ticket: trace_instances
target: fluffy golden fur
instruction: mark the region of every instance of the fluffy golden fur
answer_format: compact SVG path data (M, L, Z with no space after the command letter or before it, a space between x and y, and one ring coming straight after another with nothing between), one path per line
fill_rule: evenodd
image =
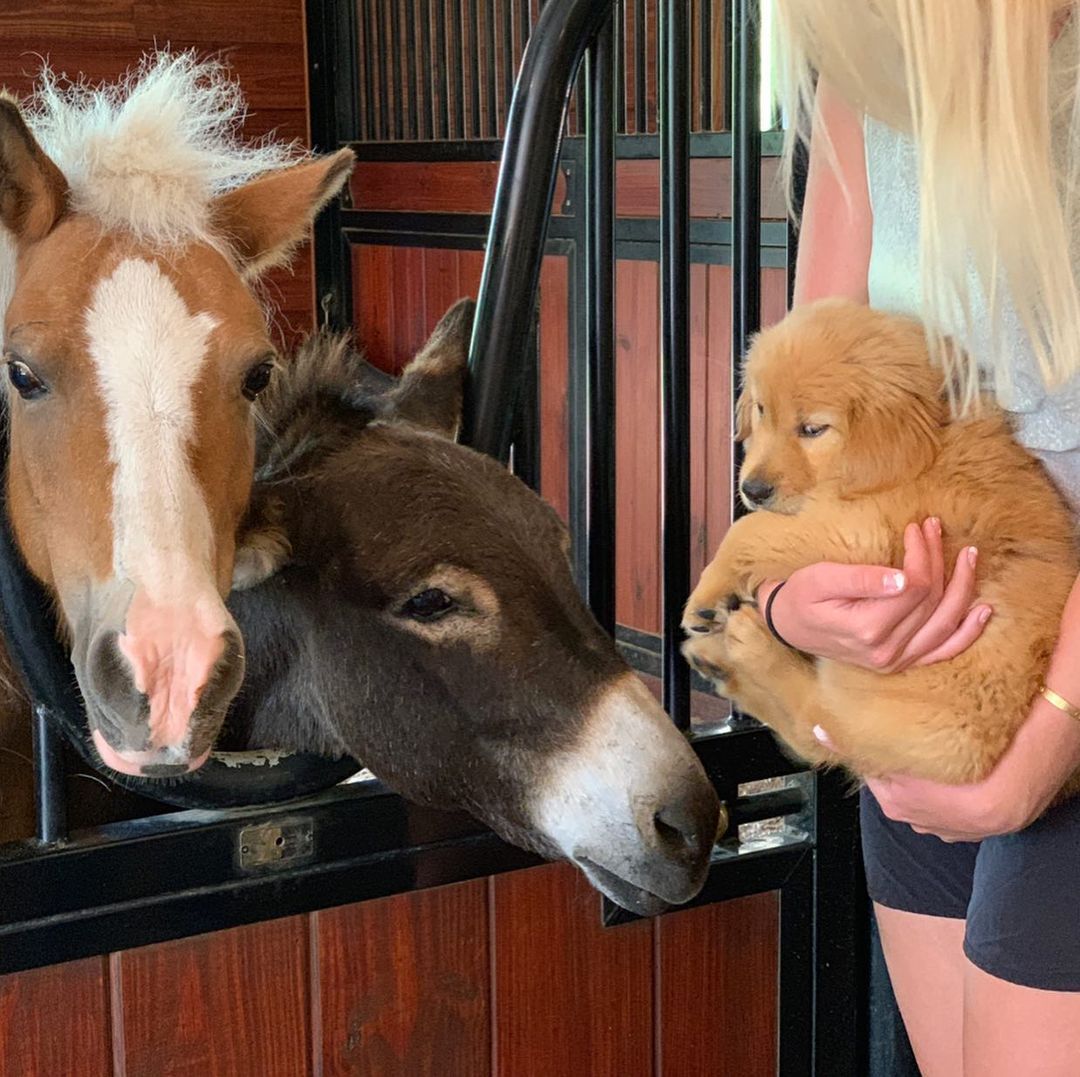
M1063 607L1080 567L1071 512L1037 461L1014 441L1005 414L988 402L975 417L951 420L940 371L931 365L921 324L837 299L805 306L759 336L748 357L738 411L738 434L747 448L741 476L774 488L766 506L734 523L686 606L684 625L691 637L683 648L689 661L742 709L767 723L797 754L814 763L841 764L860 776L905 773L954 784L980 780L995 765L1029 710L1053 651ZM982 636L966 652L947 662L887 675L801 655L774 641L751 603L758 584L819 561L901 566L905 526L936 514L941 521L947 565L968 545L978 548L977 593L995 611ZM817 724L825 728L836 749L828 750L812 735Z

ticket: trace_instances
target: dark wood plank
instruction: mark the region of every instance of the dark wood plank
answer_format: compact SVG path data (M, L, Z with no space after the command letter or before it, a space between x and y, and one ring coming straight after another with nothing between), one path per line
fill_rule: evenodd
M322 1025L321 1064L324 1077L410 1077L421 1074L437 1074L441 1077L484 1077L490 1070L488 915L486 881L476 881L372 901L317 914L318 963L317 978Z
M141 38L156 38L162 45L172 39L203 43L220 47L238 42L291 44L303 49L304 37L303 4L298 0L260 0L257 10L246 4L223 3L215 0L134 0L134 21L136 31Z
M483 268L484 256L483 251L461 250L458 254L458 264L459 286L461 296L469 296L474 298L478 296Z
M773 1077L776 1071L778 935L778 902L774 892L669 914L656 922L659 966L658 1077Z
M114 1026L118 1031L117 1051L123 1060L125 1077L208 1077L221 1074L231 1077L293 1077L308 1072L310 995L307 917L292 917L121 953L111 958L114 978Z
M547 256L543 262L540 285L539 328L539 357L540 451L541 493L566 521L569 513L568 437L569 431L568 408L569 374L569 264L565 257Z
M353 245L352 249L355 329L357 338L369 362L386 371L395 371L394 308L393 267L394 247L366 245Z
M617 466L616 610L618 622L650 633L660 630L660 426L659 365L659 266L653 262L619 261L616 271L616 442Z
M359 162L351 180L353 205L358 209L393 212L489 213L493 205L499 166L497 162ZM560 170L552 205L554 213L562 206L566 196L566 179Z
M459 281L457 252L453 249L433 248L425 248L424 253L424 275L426 320L425 335L430 334L439 320L459 298L463 298L463 292Z
M729 266L708 266L708 375L706 388L707 396L705 411L705 488L706 492L704 545L707 557L711 559L731 523L732 485L731 314L731 271Z
M691 470L691 580L695 582L712 555L707 543L707 505L710 488L710 473L711 460L708 455L706 414L709 400L709 380L714 371L709 350L709 318L708 265L692 265L690 271L690 444Z
M105 958L90 959L0 977L0 1073L8 1077L103 1077L112 1073L109 1027L108 997Z
M600 919L600 900L577 870L564 863L493 877L495 1072L516 1077L566 1077L583 1073L595 1077L647 1077L652 1074L653 984L653 921L643 920L615 929L603 928Z
M619 216L634 217L655 217L659 215L660 195L660 173L658 160L619 160L616 175L616 211ZM690 163L690 211L693 218L715 219L731 217L731 159L697 158ZM778 159L767 158L762 161L761 195L762 201L762 216L767 219L786 219L786 207L783 191L778 181Z
M403 367L419 352L427 338L425 259L426 252L423 248L405 247L395 252L395 352L398 365Z

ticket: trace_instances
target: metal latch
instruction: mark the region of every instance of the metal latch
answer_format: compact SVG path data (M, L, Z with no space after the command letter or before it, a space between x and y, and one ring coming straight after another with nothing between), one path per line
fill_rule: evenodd
M246 827L239 832L238 841L239 862L241 869L249 871L271 869L294 865L312 857L314 848L313 835L314 831L313 822L309 819L287 819L265 824Z

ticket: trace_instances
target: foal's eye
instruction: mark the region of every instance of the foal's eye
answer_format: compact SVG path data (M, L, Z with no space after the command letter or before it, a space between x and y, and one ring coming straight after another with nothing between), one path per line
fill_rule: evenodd
M273 373L274 365L273 360L265 360L250 369L245 375L242 389L243 395L250 401L254 401L259 394L268 387Z
M31 400L43 396L47 391L47 387L24 361L14 358L8 358L6 365L10 383L23 399Z
M827 424L818 424L804 423L799 426L798 431L799 438L817 438L830 428Z
M422 621L433 621L448 613L455 605L453 599L445 592L437 588L429 588L413 596L405 602L401 610L402 614L415 620Z

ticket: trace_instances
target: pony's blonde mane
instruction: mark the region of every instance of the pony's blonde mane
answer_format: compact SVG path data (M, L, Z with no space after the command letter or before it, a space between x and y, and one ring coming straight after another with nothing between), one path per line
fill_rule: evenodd
M220 243L225 238L213 236L211 210L214 197L268 171L290 164L304 155L296 145L270 141L244 142L240 130L247 110L242 93L221 62L200 59L191 51L182 53L154 52L116 83L96 86L83 81L71 82L45 65L32 95L21 103L22 113L39 144L64 174L70 187L71 210L92 216L108 231L123 230L156 247L167 247L195 240Z
M775 5L781 102L789 119L784 155L789 167L797 143L807 137L814 93L813 73L821 73L852 108L913 136L918 151L922 306L934 354L959 387L961 404L975 403L978 385L975 357L946 347L943 328L958 321L970 339L977 306L969 284L969 267L973 267L989 313L991 361L1007 385L1013 361L997 328L1006 290L1031 342L1043 379L1049 387L1080 373L1080 291L1075 264L1080 252L1080 37L1078 0L761 0ZM1051 49L1051 31L1071 15L1073 22ZM1054 141L1055 119L1066 135Z

